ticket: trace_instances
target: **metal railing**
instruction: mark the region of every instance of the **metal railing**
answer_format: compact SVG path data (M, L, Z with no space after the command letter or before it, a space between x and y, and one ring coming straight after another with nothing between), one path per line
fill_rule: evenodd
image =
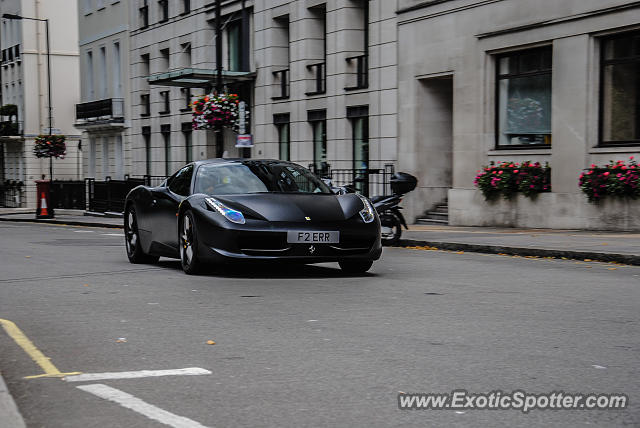
M352 189L366 196L383 196L392 194L390 180L394 172L394 164L387 164L382 168L354 169L331 169L330 165L326 164L319 166L312 164L308 167L315 174L323 178L327 178L331 180L333 186L338 187L344 186Z
M284 99L289 98L289 69L285 69L283 70L275 71L272 73L275 79L279 84L280 93L271 99Z
M307 70L314 73L315 77L313 90L306 93L306 95L315 95L322 94L326 92L326 66L324 62L319 63L311 64L306 66Z
M9 180L0 184L0 206L7 208L14 208L21 207L25 198L25 187L23 183L18 181L13 180Z
M124 121L124 98L110 98L101 100L77 104L76 105L76 119L87 121L104 119Z
M65 181L61 180L54 180L51 184L50 190L51 194L51 200L50 202L53 208L58 209L77 209L86 210L86 186L84 180L69 180Z
M103 181L98 181L92 178L85 179L85 184L87 199L87 210L94 212L123 212L125 200L128 193L134 188L141 185L157 187L167 178L163 176L151 176L147 175L138 177L131 177L127 175L124 180L114 180L108 177Z
M22 122L8 121L2 121L0 124L0 136L17 136L22 135Z
M354 56L346 58L346 62L350 65L355 61L356 65L355 76L356 74L356 85L354 86L345 87L345 90L350 90L363 89L368 88L369 84L368 61L368 57L367 53L362 55Z

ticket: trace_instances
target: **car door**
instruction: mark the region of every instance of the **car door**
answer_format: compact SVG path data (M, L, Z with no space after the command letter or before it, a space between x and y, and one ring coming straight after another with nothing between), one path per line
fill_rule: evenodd
M179 205L184 199L190 195L193 172L193 164L184 167L167 180L166 186L155 189L153 193L154 199L154 214L157 220L154 230L154 241L162 246L168 251L177 252L178 248L178 233L177 216Z

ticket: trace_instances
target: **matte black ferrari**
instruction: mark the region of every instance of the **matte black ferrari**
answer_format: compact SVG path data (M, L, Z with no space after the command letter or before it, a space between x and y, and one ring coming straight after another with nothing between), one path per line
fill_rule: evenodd
M336 195L326 184L307 169L297 164L278 160L217 159L194 162L183 167L158 187L137 186L126 197L124 221L127 256L132 263L153 263L161 256L180 259L184 271L190 275L205 266L236 261L265 260L281 260L305 263L337 262L344 271L352 273L366 272L381 255L380 222L375 209L367 198L353 193Z

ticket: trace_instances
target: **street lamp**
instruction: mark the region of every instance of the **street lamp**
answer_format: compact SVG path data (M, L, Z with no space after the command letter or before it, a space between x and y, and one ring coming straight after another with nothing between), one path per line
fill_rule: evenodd
M19 15L4 13L1 18L12 20L30 20L34 21L45 22L46 45L47 67L48 96L48 120L49 124L48 131L48 135L52 136L53 120L52 110L51 91L51 72L50 53L49 30L49 20L47 19L24 17ZM50 163L49 167L50 171L50 181L53 182L53 165L52 161L53 157L50 156Z

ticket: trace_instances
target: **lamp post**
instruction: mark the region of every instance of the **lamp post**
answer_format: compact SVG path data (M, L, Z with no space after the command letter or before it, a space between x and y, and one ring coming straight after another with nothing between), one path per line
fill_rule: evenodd
M51 73L50 50L49 27L49 19L24 17L19 15L4 13L1 18L13 20L30 20L34 21L45 22L46 48L47 64L48 110L48 121L49 125L48 130L48 135L52 136L53 121L52 106L51 83ZM52 161L53 157L50 156L50 164L49 166L50 178L51 183L53 179L53 165Z

